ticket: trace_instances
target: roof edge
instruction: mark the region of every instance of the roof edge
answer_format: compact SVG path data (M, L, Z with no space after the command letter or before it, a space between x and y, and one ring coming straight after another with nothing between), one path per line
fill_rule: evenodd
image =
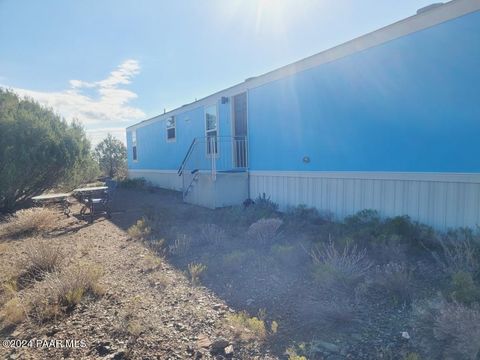
M125 129L129 129L142 127L154 122L181 112L190 110L209 102L221 96L230 96L265 84L312 68L388 42L442 23L480 10L480 0L453 0L426 11L423 11L401 20L323 51L258 76L249 78L243 82L211 94L198 100L134 124Z

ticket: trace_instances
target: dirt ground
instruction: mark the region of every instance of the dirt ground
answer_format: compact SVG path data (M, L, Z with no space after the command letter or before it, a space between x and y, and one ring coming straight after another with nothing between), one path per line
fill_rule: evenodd
M9 240L0 243L0 281L4 284L25 255L25 249L29 241L38 241L61 247L68 255L68 262L81 261L91 263L101 267L103 274L99 283L105 292L98 299L85 300L69 314L53 321L42 324L27 320L15 327L2 328L0 339L33 340L77 340L82 342L76 348L40 347L0 348L0 358L11 359L94 359L99 358L124 359L157 359L222 358L226 357L223 349L230 344L228 357L242 359L274 359L267 346L258 341L243 342L235 338L231 329L224 318L235 311L206 287L192 286L184 273L156 255L142 243L131 240L125 231L151 207L160 205L165 216L180 219L194 212L200 216L209 216L209 210L183 204L178 193L158 190L154 193L118 189L114 199L114 212L111 220L99 218L92 225L74 217L63 219L59 231L45 238Z

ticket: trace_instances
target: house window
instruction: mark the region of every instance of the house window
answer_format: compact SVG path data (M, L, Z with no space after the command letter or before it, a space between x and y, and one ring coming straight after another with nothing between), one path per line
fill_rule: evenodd
M169 117L166 121L166 122L167 142L171 142L175 141L176 137L176 124L175 117L173 116L171 117Z
M133 161L137 161L137 141L136 130L132 131L132 157Z
M135 144L132 148L132 156L134 161L137 161L137 147Z
M212 105L205 109L205 124L207 145L206 150L207 148L207 155L217 154L218 152L217 138L218 128L217 109L216 105Z

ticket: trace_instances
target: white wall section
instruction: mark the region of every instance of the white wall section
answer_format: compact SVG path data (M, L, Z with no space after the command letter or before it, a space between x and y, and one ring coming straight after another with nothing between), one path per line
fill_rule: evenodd
M480 174L401 173L319 172L295 172L251 171L250 176L250 197L255 198L261 194L265 193L284 210L289 206L302 204L322 210L330 211L339 219L365 209L376 209L383 216L409 215L412 219L432 226L440 230L458 227L475 227L480 224Z

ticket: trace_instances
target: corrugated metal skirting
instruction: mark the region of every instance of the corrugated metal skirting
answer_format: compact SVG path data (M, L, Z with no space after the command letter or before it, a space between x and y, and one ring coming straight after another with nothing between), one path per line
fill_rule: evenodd
M250 172L250 195L254 198L264 193L280 205L281 209L301 204L332 212L339 219L365 209L377 209L382 216L408 215L413 219L432 226L437 229L442 230L458 227L475 227L480 224L480 179L477 174L467 174L464 179L461 175L457 178L440 174L416 176L412 174L400 174L396 176L389 175L384 178L377 173L373 176L366 173L315 174L263 172Z

